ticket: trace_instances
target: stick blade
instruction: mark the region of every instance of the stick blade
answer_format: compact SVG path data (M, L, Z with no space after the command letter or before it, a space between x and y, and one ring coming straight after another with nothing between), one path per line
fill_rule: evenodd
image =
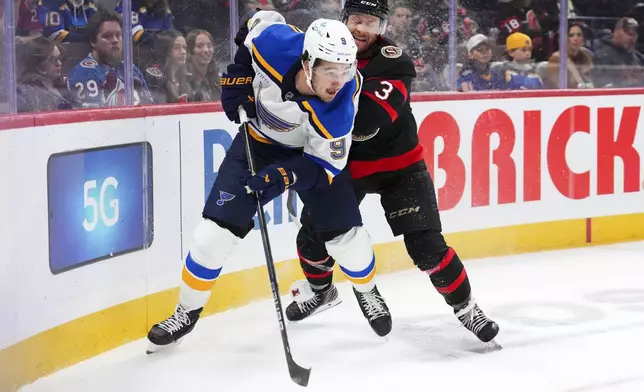
M308 385L311 369L309 368L304 368L300 366L291 359L288 362L288 367L290 376L293 381L297 384L304 387Z

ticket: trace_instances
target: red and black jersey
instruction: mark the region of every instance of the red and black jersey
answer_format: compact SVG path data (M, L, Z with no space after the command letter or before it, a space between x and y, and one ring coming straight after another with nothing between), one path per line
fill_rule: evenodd
M416 76L414 64L411 58L392 42L384 38L380 38L367 53L358 55L358 67L364 79L354 126L352 146L349 161L349 167L353 178L361 178L375 173L395 171L409 166L423 159L423 152L418 140L417 125L410 106L411 83Z

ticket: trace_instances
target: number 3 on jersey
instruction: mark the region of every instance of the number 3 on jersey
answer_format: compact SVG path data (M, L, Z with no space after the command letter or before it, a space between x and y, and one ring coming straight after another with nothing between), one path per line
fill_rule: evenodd
M394 87L390 82L386 81L382 81L381 83L384 87L380 90L375 92L375 96L380 99L383 100L387 100L389 97L391 92L393 91Z

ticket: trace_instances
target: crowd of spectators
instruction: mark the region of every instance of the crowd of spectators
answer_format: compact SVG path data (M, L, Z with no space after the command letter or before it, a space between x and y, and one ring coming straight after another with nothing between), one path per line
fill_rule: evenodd
M116 106L124 104L123 39L131 39L133 45L135 104L178 103L219 100L221 91L219 80L221 71L231 59L229 0L132 0L131 31L123 31L121 0L15 0L18 111L59 110L71 108ZM451 86L449 63L449 0L390 0L391 11L386 34L414 59L418 76L413 86L414 91L461 91L539 89L559 88L560 59L559 40L560 0L456 0L456 82ZM568 20L566 64L568 88L644 87L644 45L639 34L644 18L644 0L568 0ZM240 20L257 8L279 10L293 24L303 29L319 17L340 18L342 0L238 0Z
M123 62L124 39L132 39L134 68L134 104L167 103L178 103L219 100L221 94L219 69L229 61L229 20L226 2L204 1L132 0L131 31L123 31L122 1L107 0L16 0L16 67L18 112L118 106L125 104L125 68Z

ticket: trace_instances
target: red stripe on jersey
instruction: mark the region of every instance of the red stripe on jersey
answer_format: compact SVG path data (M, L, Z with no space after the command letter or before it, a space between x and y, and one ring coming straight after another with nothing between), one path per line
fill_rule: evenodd
M363 91L362 94L370 98L379 104L390 116L393 122L397 119L398 115L398 112L385 100L380 99L370 92Z
M396 171L409 166L423 159L423 147L418 143L413 149L403 154L397 156L379 159L374 161L361 161L349 160L349 167L352 178L356 179L380 172Z
M403 81L399 80L389 80L385 79L369 78L364 82L374 80L379 80L383 82L387 82L389 83L400 92L403 95L405 102L408 98L409 94L408 90Z
M407 88L403 82L399 80L392 80L394 81L389 81L395 88L399 90L404 97L405 101L408 99L408 92Z
M463 270L459 276L454 282L449 285L445 287L436 287L436 289L439 293L444 294L448 294L453 292L457 289L459 288L459 287L467 277L467 274L465 269L463 269Z
M454 249L450 247L445 255L439 264L439 265L431 269L429 269L425 271L428 275L431 275L442 270L450 264L455 255L455 253Z

